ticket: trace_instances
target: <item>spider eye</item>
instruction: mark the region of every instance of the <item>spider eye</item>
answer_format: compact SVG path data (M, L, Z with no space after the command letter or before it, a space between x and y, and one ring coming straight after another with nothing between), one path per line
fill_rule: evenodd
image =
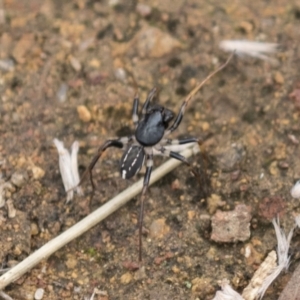
M143 165L145 157L144 151L142 147L137 145L132 145L125 151L121 159L120 168L120 172L123 179L129 179L131 178L138 173Z

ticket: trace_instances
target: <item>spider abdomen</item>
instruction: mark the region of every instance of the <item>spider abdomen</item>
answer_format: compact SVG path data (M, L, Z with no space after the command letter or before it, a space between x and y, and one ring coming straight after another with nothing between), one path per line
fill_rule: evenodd
M120 168L120 172L123 179L129 179L138 173L143 165L145 158L145 154L143 148L143 147L136 145L131 145L124 153L121 159Z
M142 119L139 123L135 132L135 136L137 141L143 146L153 146L157 144L162 138L164 135L165 129L165 125L164 125L162 113L159 111L155 111L150 114L147 114L144 119Z

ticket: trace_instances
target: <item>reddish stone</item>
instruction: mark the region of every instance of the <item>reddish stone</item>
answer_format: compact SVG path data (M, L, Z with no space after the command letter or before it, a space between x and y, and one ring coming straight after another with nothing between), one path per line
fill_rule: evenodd
M285 209L286 206L285 201L282 197L278 196L271 196L269 197L265 197L259 204L258 215L269 220L271 220L275 217L279 216L280 217L284 215Z
M212 218L212 230L211 239L217 242L230 242L245 241L250 238L250 221L252 217L251 214L251 207L243 204L235 206L235 210L231 211L217 211L215 215Z

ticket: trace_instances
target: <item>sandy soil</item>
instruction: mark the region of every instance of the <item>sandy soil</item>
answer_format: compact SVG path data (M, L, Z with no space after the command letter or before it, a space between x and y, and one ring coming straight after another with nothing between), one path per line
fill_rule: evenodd
M137 1L80 0L72 1L3 0L0 12L0 172L2 183L7 182L3 200L12 202L17 211L15 217L9 219L7 205L0 208L0 254L3 270L14 265L134 182L144 174L126 182L120 178L118 169L122 151L109 150L95 168L96 193L89 207L90 183L84 182L85 197L76 197L67 205L58 167L58 155L53 143L53 138L59 138L69 147L75 139L80 142L79 165L81 173L86 168L97 149L107 138L132 133L131 108L136 84L142 100L154 85L160 88L159 103L177 112L186 94L229 56L218 48L220 41L227 39L244 39L278 43L282 46L271 62L247 57L235 57L227 68L212 79L191 102L180 126L172 137L196 136L203 139L207 158L207 171L212 195L205 200L202 188L186 166L181 166L149 189L145 210L145 230L143 255L146 277L139 281L129 262L137 260L137 222L139 203L137 198L88 232L56 253L6 288L5 292L16 300L33 299L36 288L44 288L44 299L89 299L95 287L104 292L94 299L212 299L218 287L218 281L226 277L237 291L242 291L261 262L277 244L270 219L280 213L282 226L288 231L293 224L293 217L300 209L298 200L292 199L288 190L300 176L299 147L299 122L300 94L299 68L300 6L298 1L199 1L195 0ZM251 212L250 238L243 242L226 243L211 241L211 217L218 211L232 211L239 204L246 204ZM298 263L299 236L296 232L291 245L292 260L289 272L280 276L267 292L264 299L276 299L288 281ZM190 160L203 174L202 159L199 155ZM159 235L149 233L149 229L158 224L162 227ZM244 257L246 245L252 249L250 257ZM154 166L161 164L165 159L157 158Z

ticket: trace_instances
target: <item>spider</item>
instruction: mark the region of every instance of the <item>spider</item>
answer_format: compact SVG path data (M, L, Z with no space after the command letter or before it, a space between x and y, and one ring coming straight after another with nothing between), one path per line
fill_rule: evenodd
M138 173L146 161L146 167L140 201L140 209L138 225L139 231L139 261L141 264L142 258L142 229L144 210L144 201L146 192L149 185L153 164L153 156L158 154L178 160L191 168L191 165L184 156L177 152L167 149L173 145L180 145L200 142L197 138L192 137L183 139L169 139L168 136L178 128L183 118L186 107L189 101L208 80L227 65L232 56L232 54L222 66L212 73L202 82L196 86L184 100L176 117L172 111L160 105L151 103L157 92L157 88L154 87L149 93L142 107L141 113L139 117L139 97L137 93L134 98L132 110L132 118L135 129L134 134L128 136L115 139L109 139L98 149L97 153L93 158L83 175L78 185L81 185L87 174L89 174L93 192L95 189L95 185L93 181L92 172L95 165L105 150L111 147L119 148L124 150L120 163L120 171L122 179L130 179ZM192 168L193 174L197 176L197 172ZM174 118L174 121L170 124Z

